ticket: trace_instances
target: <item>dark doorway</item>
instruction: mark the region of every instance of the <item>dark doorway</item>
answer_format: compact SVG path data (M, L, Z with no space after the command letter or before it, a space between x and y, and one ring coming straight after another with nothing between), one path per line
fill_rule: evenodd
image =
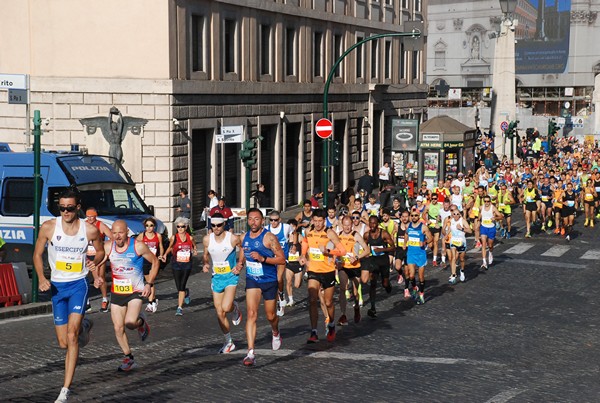
M277 125L266 125L261 127L261 134L263 139L260 143L260 183L265 184L265 192L268 198L268 203L272 206L274 201L275 179L275 164L278 163L275 159L275 145L277 130ZM252 189L253 192L256 189Z
M298 152L301 132L302 127L301 123L293 123L286 126L286 147L285 154L286 158L285 175L286 180L285 197L285 207L292 207L298 205L302 197L298 193L298 170L300 169L299 160L301 157Z
M213 138L213 129L203 129L199 130L193 130L192 134L191 149L191 177L190 196L192 203L192 227L199 228L202 213L207 204L207 194L210 189L211 179L210 166Z
M314 151L311 157L313 162L312 179L313 186L311 187L314 189L318 188L318 189L322 190L322 174L323 170L322 165L322 161L324 140L315 135L313 138L314 146ZM307 189L308 195L312 194L312 189Z
M224 179L223 194L226 198L226 204L229 206L241 206L241 162L239 156L239 152L242 144L238 143L221 144L224 155L223 172Z
M372 154L373 152L373 172L370 173L376 178L378 178L377 172L378 172L381 165L381 153L382 149L381 138L381 121L382 111L374 111L373 114L372 135L373 141Z
M344 140L346 128L346 120L334 120L334 127L333 140L339 142L340 158L339 165L333 167L333 160L332 163L332 167L334 190L336 193L340 193L344 189L341 189L342 185L343 173L343 161L345 157L343 152L344 148Z

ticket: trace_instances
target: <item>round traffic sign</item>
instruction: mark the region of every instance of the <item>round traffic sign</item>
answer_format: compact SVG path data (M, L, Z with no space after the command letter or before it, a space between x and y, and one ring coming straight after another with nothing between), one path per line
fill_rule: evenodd
M500 125L500 127L502 131L506 131L508 129L509 123L507 121L503 121Z
M327 119L323 118L318 120L316 124L315 131L318 137L325 139L329 138L332 134L333 130L333 126L331 121Z

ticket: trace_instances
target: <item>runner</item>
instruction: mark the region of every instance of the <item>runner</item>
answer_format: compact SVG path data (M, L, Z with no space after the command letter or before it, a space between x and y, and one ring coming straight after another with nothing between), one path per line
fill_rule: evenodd
M564 235L566 240L570 241L571 237L570 237L572 229L574 223L575 211L575 205L577 196L573 190L573 183L569 182L565 193L563 193L561 202L562 202L561 216L563 220L563 227L561 230L561 235Z
M367 230L367 225L363 222L361 220L361 212L356 210L352 212L350 216L352 219L353 226L353 230L357 232L362 236L364 235Z
M97 228L103 236L103 240L112 240L112 233L110 228L104 223L96 219L98 215L96 208L90 206L86 211L86 221ZM107 286L106 282L104 281L100 287L102 298L100 312L108 312L110 308L110 303L108 299ZM87 252L87 256L89 260L94 260L96 251L93 246L93 240L90 240ZM105 281L106 270L105 264L101 264L98 268L98 274ZM88 301L86 308L91 310L91 306Z
M288 297L287 306L290 307L294 305L293 292L293 288L300 288L302 283L303 267L299 263L301 239L302 237L297 230L297 222L295 219L291 219L286 223L290 226L291 232L288 239L288 243L290 248L286 265L286 289Z
M461 213L461 210L457 208L459 206L453 205L450 201L450 199L446 198L443 204L443 208L441 209L439 214L441 226L442 227L448 217L451 217L453 210L457 210ZM442 240L441 262L442 269L447 269L447 263L446 259L448 255L448 261L450 256L450 251L448 247L448 243L443 234L439 235Z
M531 228L532 224L536 222L537 216L537 209L538 211L537 201L540 199L538 190L535 188L532 180L528 178L526 187L521 195L521 203L523 203L523 207L525 212L526 229L526 233L525 237L530 239L531 235Z
M465 282L465 263L466 241L466 233L473 233L466 219L461 214L458 209L454 209L451 213L451 216L447 217L444 222L444 228L443 232L449 241L449 256L451 272L449 279L450 284L457 284L457 260L460 259L460 276L459 278L461 282Z
M279 329L279 318L276 313L276 300L278 288L277 273L277 266L285 263L284 253L277 238L264 227L264 216L258 208L250 208L247 217L249 230L245 235L242 243L244 252L246 269L246 304L247 308L246 333L248 348L248 352L243 361L244 366L253 366L255 362L254 350L256 335L256 324L261 296L264 301L264 305L266 317L270 323L272 331L272 350L277 350L281 347L282 341Z
M512 230L511 223L512 208L511 206L515 204L515 201L511 191L508 190L507 184L504 180L500 184L500 190L498 194L498 211L503 214L504 218L501 223L501 236L504 238L510 239Z
M239 279L239 272L243 266L244 256L240 238L225 229L225 218L217 213L211 217L212 233L204 236L203 241L203 272L207 273L212 268L211 287L214 305L217 315L218 322L225 339L224 344L219 351L220 354L232 352L236 347L232 339L227 314L233 312L232 322L235 326L239 325L242 319L242 314L235 299L236 289ZM238 260L236 258L236 247L240 247Z
M474 231L476 242L475 248L481 248L480 235L480 211L483 205L483 198L485 194L485 187L479 186L473 194L471 195L470 200L467 206L469 214L468 217Z
M584 226L587 227L588 225L593 228L594 226L594 209L596 201L598 197L593 181L594 180L589 179L586 184L583 190L584 198L584 203L585 221Z
M302 236L304 235L307 228L310 226L313 213L312 205L310 200L306 199L303 204L303 209L295 218L298 223L298 230Z
M379 216L380 212L381 206L380 204L376 202L376 197L373 193L368 196L368 202L364 204L364 209L366 210L369 217L372 216Z
M87 274L91 271L94 278L94 285L97 289L104 280L97 274L97 267L104 258L104 250L100 233L97 228L78 218L81 206L79 196L73 190L67 190L59 195L58 206L60 216L42 223L32 258L39 281L38 289L43 293L51 289L53 314L56 335L60 348L66 349L64 383L56 402L67 402L78 359L80 347L84 347L89 341L89 336L93 323L83 316L88 293ZM48 245L48 261L51 271L50 282L44 275L43 253ZM93 240L93 246L97 252L93 261L85 259L89 240Z
M183 305L191 303L189 292L187 288L187 282L191 273L192 267L192 256L197 256L197 248L194 239L187 232L189 222L188 218L176 217L175 224L178 232L170 238L170 242L168 248L160 258L164 263L168 254L172 252L172 257L171 262L174 280L178 293L178 305L175 314L177 316L183 316ZM214 213L211 216L211 226L212 224L212 217L221 213ZM225 217L221 215L221 218Z
M428 223L429 230L432 235L433 239L433 260L432 264L435 268L438 265L437 260L439 239L440 235L441 221L440 214L441 206L438 202L438 194L434 192L431 196L431 200L430 204L426 206L425 210L422 216L424 220Z
M145 228L144 232L138 235L137 240L147 245L150 250L157 257L164 255L164 249L162 235L156 232L155 229L157 224L153 216L145 219L143 223ZM146 312L156 313L158 306L158 300L155 293L156 289L154 285L152 285L146 308ZM151 268L151 264L147 260L143 260L143 269L146 282L153 283L149 278Z
M338 325L343 326L348 324L346 313L347 298L345 290L347 290L349 282L352 283L355 294L360 284L361 270L361 259L367 257L370 253L369 249L362 236L356 232L352 230L352 222L351 218L347 216L342 219L342 230L339 234L339 238L342 245L347 253L339 259L338 265L338 270L340 282L340 287L339 298L341 315L338 321ZM361 319L360 310L360 306L357 298L355 298L354 311L354 322L359 323Z
M334 231L338 231L339 227L340 227L338 219L336 216L336 208L331 206L330 205L327 209L326 228L330 228L334 230Z
M408 276L406 264L405 234L409 224L409 211L403 211L400 218L400 223L397 225L396 234L395 263L394 261L395 268L398 274L398 278L397 282L399 286L404 283L405 287L404 293L404 297L408 299L410 296Z
M541 230L545 231L547 226L549 228L553 225L552 218L552 189L550 183L550 178L542 174L541 177L541 182L538 183L538 187L540 195L539 207L540 207L538 212L541 218L542 222Z
M483 197L484 205L481 210L481 224L480 231L481 245L481 250L483 262L481 268L487 271L489 263L490 266L493 262L493 249L496 231L495 221L503 218L501 213L497 209L491 202L491 197L487 195ZM486 258L486 249L488 249L487 259Z
M136 329L142 342L146 340L150 332L150 328L142 311L142 298L148 297L159 269L159 262L156 257L144 243L128 237L128 228L126 222L122 220L118 220L113 223L112 228L113 241L107 241L104 246L105 254L105 259L110 261L112 278L111 301L112 305L111 316L117 341L125 357L117 370L126 372L132 370L137 366L130 348L125 328L132 330ZM144 282L143 265L143 260L150 262L152 267L148 276L148 282Z
M433 239L427 226L420 222L421 213L414 209L410 213L410 223L406 231L404 246L407 252L407 257L406 261L408 267L410 283L412 287L412 296L418 304L424 304L425 278L424 273L427 262L426 249L426 245L430 245ZM417 289L415 275L418 269L419 284Z
M314 343L318 341L317 329L319 294L321 287L323 290L323 295L329 320L327 328L327 340L332 343L336 337L335 329L333 296L335 289L335 269L334 260L336 256L344 256L346 252L337 235L334 231L325 229L325 212L319 209L314 211L313 218L314 229L309 232L303 239L300 261L300 265L307 265L308 281L308 291L310 310L311 333L307 343Z
M563 206L563 195L565 191L565 188L562 180L559 179L554 187L553 196L553 208L556 225L554 232L557 235L561 233L561 231L564 236L564 228L561 217L561 213Z
M394 252L395 250L394 242L391 235L386 231L379 228L379 219L375 216L369 217L369 231L363 236L366 243L369 247L371 254L369 258L365 259L365 263L361 271L361 283L366 284L370 279L370 285L369 292L371 308L367 312L368 316L372 318L376 318L376 300L377 278L381 277L381 284L388 294L391 293L392 288L389 280L390 266L389 253Z
M269 215L269 223L266 227L266 229L276 236L283 250L285 259L287 261L289 253L289 244L288 240L292 230L290 226L286 223L281 223L281 219L280 212L276 210L272 210ZM285 262L277 267L278 293L277 316L284 316L284 309L287 304L284 293L284 274L286 270L286 265ZM335 207L333 211L335 219Z

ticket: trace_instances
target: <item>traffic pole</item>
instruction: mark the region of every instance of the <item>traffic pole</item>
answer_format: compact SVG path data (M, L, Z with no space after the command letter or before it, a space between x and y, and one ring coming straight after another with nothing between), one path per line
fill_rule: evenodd
M33 149L34 151L34 220L33 224L34 228L34 246L37 240L39 234L40 220L40 210L41 194L40 196L41 184L40 164L41 156L41 119L39 110L35 110L33 119L34 127L33 131L34 143ZM38 282L39 280L35 268L32 272L32 302L38 302Z

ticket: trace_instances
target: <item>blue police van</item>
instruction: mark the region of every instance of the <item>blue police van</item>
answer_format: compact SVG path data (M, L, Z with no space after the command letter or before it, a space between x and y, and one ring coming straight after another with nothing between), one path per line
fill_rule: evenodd
M81 196L82 218L87 208L94 207L98 212L98 219L110 227L114 221L121 219L127 222L131 237L144 231L143 220L155 214L152 206L147 206L137 192L134 181L117 160L111 157L96 155L89 155L78 152L41 152L41 192L40 223L58 216L58 195L68 188L76 189ZM0 234L6 243L7 261L17 262L22 261L31 266L35 241L33 224L34 204L34 152L13 152L7 144L0 143ZM164 240L168 240L167 228L159 219L156 231L162 234Z

